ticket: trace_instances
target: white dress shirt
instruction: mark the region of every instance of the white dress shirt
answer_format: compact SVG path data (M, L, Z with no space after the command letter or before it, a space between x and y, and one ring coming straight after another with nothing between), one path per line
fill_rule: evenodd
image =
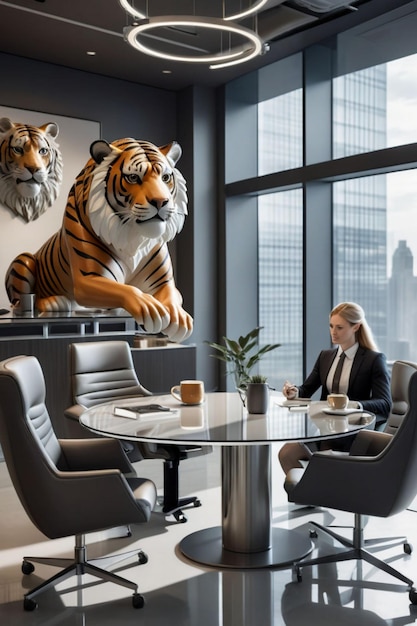
M344 350L346 357L343 364L339 386L339 393L347 394L349 384L349 380L353 362L353 360L359 347L359 343L356 343L345 351ZM341 347L339 346L337 354L329 371L326 384L329 393L331 393L332 383L339 358L343 351Z

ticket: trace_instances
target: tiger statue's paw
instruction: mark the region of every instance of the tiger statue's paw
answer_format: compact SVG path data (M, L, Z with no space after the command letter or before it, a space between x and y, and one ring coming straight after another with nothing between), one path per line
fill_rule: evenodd
M169 340L178 343L188 338L192 333L192 329L181 327L179 327L175 324L169 326L163 330L163 334L166 335Z
M134 316L137 323L148 333L153 334L157 334L162 333L166 334L166 328L168 328L170 321L169 315L167 314L163 316L157 315L153 317L149 316Z
M193 321L192 317L188 315L185 311L181 309L183 313L180 317L176 316L173 316L168 326L163 330L163 334L167 336L169 340L176 342L180 342L188 338L192 334L193 330Z

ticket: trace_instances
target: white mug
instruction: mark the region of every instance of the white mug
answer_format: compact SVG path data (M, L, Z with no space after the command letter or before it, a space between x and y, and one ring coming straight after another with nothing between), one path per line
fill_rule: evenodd
M349 401L349 397L345 394L336 393L332 393L327 396L327 401L330 408L334 410L342 410L347 408Z
M182 380L179 385L176 385L171 388L171 395L179 401L185 404L201 404L204 400L204 382L199 380Z

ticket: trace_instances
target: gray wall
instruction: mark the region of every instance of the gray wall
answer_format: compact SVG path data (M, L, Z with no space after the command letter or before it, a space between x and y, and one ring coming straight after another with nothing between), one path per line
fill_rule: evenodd
M102 128L102 138L109 140L130 136L151 141L157 144L164 144L176 138L176 97L175 93L66 68L52 64L35 61L0 53L0 71L1 81L0 104L37 111L55 113L72 117L100 121Z

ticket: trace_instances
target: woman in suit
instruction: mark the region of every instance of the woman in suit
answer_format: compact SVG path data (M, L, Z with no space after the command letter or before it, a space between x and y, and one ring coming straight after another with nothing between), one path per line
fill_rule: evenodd
M357 303L345 302L336 306L330 313L330 333L332 342L337 348L322 351L319 355L312 371L302 385L298 386L286 381L283 387L283 392L287 399L294 399L298 397L310 397L321 387L321 400L326 400L328 394L334 391L335 375L338 380L337 392L347 394L350 400L357 402L358 407L376 414L376 427L379 428L387 419L391 406L390 382L385 356L378 351L369 326L366 321L363 309ZM307 460L311 455L312 446L296 443L287 443L279 451L279 460L285 473L294 467L303 467L299 460ZM337 450L348 450L352 441L352 437L343 437L332 441L331 448ZM342 355L341 373L335 371ZM319 449L325 449L327 443L323 442Z

